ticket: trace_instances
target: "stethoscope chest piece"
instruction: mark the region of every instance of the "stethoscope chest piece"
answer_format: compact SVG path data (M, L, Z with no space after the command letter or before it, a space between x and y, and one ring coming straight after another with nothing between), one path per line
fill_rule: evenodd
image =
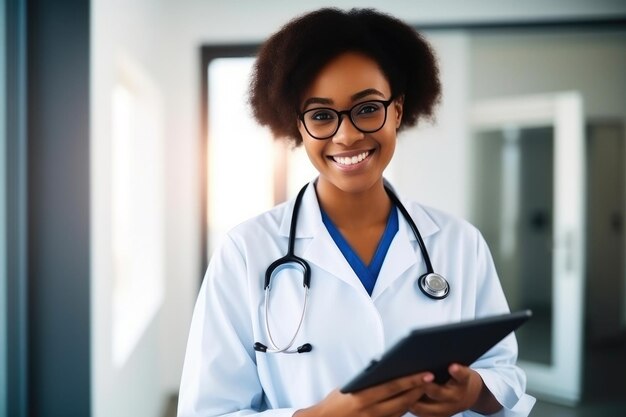
M436 273L426 273L419 278L417 283L419 288L424 294L430 298L438 300L444 298L448 295L449 291L449 285L447 281L440 275Z

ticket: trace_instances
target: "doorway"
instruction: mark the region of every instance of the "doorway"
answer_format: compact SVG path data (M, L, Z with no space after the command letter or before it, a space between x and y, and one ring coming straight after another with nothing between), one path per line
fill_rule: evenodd
M512 310L533 309L533 319L517 332L520 365L527 373L529 390L538 396L567 404L576 404L581 397L583 285L584 281L584 173L583 106L582 97L577 91L550 94L513 96L479 101L472 106L473 168L472 221L483 233L490 247L506 295Z
M540 112L541 103L537 96L533 98L519 96L480 102L474 109L473 152L472 160L474 188L472 217L489 244L511 309L531 308L534 314L532 320L517 332L520 362L529 375L528 389L541 398L568 404L584 400L592 402L618 400L626 397L626 386L616 377L626 371L623 354L626 349L625 300L625 282L623 217L626 209L624 126L620 120L588 120L579 141L583 149L580 182L571 167L558 166L559 152L569 152L562 147L574 146L573 126L579 124L574 114L560 118L571 126L559 149L557 118L553 124L520 122L523 110L521 103L535 101L535 116ZM581 214L579 226L584 230L558 235L559 217L579 210ZM579 192L585 202L579 207L562 201L564 188ZM487 104L498 108L491 123L482 118ZM584 244L576 252L576 233L585 236ZM576 350L579 356L578 364L574 364ZM571 358L568 365L562 358ZM578 292L570 291L576 285Z

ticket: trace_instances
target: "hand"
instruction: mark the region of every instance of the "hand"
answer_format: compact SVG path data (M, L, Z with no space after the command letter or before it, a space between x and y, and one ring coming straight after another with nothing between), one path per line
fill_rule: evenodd
M421 373L401 378L370 388L354 393L344 394L337 390L332 391L328 396L319 403L309 408L300 410L295 413L293 417L307 417L311 416L322 417L340 417L345 416L355 417L359 416L370 417L399 417L408 412L411 406L417 402L424 394L424 387L432 383L434 377L432 373Z
M472 369L458 364L453 364L448 368L451 378L446 384L440 385L433 382L426 385L423 389L425 395L410 408L411 413L423 417L448 417L469 409L482 414L491 414L500 410L501 406L484 384L480 375Z

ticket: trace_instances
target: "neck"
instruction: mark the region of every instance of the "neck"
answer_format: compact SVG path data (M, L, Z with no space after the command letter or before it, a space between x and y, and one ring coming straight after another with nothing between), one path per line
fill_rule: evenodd
M319 179L317 183L316 189L318 200L322 208L331 219L335 225L341 229L354 229L368 227L382 223L386 223L392 204L384 188L382 178L370 188L356 192L349 192L341 189L326 181Z

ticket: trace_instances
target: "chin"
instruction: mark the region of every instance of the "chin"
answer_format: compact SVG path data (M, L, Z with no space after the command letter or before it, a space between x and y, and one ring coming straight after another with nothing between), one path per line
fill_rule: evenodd
M354 194L358 194L366 192L372 189L378 182L377 180L373 179L352 178L350 179L341 179L331 182L333 186L338 189L345 193ZM380 180L382 181L382 177Z

